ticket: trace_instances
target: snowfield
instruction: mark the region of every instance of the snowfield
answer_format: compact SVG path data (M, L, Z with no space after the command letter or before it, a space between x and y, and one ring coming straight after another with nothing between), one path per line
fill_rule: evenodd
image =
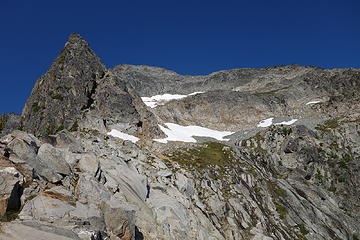
M209 137L214 138L220 141L229 141L229 139L224 139L225 136L229 136L235 132L223 131L219 131L206 128L198 126L182 126L177 124L171 123L165 123L166 127L159 125L160 129L167 135L167 138L161 139L152 139L155 141L162 143L166 143L169 141L194 142L192 143L198 142L193 137L193 136L204 137Z
M136 137L122 132L114 129L113 129L108 133L107 134L112 136L115 137L119 138L123 140L128 140L134 143L135 143L140 140Z
M181 98L186 98L186 97L202 93L204 92L195 92L187 95L171 94L156 95L151 97L141 97L141 98L146 105L152 108L154 108L157 106L162 105L169 101L174 100L183 99Z
M268 127L272 125L273 118L269 118L264 120L263 120L256 126L259 127Z
M256 126L258 127L262 127L262 128L271 126L273 123L273 119L275 118L270 118L260 121L258 125ZM274 123L274 125L291 125L298 121L298 119L292 119L292 120L280 122L278 123Z

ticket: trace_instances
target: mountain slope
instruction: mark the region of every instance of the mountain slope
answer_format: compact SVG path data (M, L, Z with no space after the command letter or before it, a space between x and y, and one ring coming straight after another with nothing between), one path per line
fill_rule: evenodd
M38 80L21 116L21 128L18 116L2 117L0 127L3 135L0 139L0 208L1 224L0 239L12 240L21 239L37 240L43 238L58 240L81 239L101 240L110 239L133 240L150 239L256 239L302 240L348 239L355 240L360 238L360 175L360 114L359 109L360 71L356 69L337 69L329 70L293 65L254 69L238 69L222 71L205 76L183 76L165 69L143 66L120 65L112 69L107 69L79 34L72 34L64 49L47 73ZM230 131L218 140L207 136L213 129ZM141 100L156 95L157 102L150 105ZM191 142L158 139L168 134L169 139L187 139L191 136ZM188 128L180 125L197 125ZM139 139L132 142L125 139Z

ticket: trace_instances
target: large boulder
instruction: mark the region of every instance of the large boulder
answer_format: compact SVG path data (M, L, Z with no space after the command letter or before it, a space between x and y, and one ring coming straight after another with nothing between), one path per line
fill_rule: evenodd
M128 206L121 204L117 201L113 201L103 202L102 209L107 230L110 235L111 239L116 240L116 239L123 240L135 240L135 211Z
M50 240L48 239L55 240L80 240L76 233L73 232L68 229L46 224L39 222L33 221L17 222L12 222L3 224L0 233L0 239L5 240Z
M0 162L2 166L0 166L0 218L5 218L6 221L7 219L6 213L11 211L15 212L19 210L21 206L21 200L20 200L22 193L22 185L25 180L24 176L13 166L4 166L4 160L1 158Z
M32 219L50 222L53 222L61 219L68 215L69 212L75 209L75 202L73 197L71 193L62 187L55 187L39 194L33 199L27 202L19 215L19 218L25 220L32 220Z

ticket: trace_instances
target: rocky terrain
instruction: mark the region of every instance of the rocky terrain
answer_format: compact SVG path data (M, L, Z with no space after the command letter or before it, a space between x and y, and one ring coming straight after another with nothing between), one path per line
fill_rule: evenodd
M1 219L0 238L5 240L74 239L94 240L117 239L125 240L158 239L216 239L293 240L360 239L360 69L324 69L294 65L254 69L238 69L216 72L206 76L184 76L162 68L146 66L119 65L108 70L80 35L73 33L50 69L38 80L20 116L11 113L0 115L0 215ZM146 99L156 99L150 105Z

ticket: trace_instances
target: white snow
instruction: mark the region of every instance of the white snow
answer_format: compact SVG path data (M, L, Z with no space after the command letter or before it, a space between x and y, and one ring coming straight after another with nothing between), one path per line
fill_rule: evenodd
M289 121L285 121L278 123L273 124L275 125L291 125L297 121L299 120L297 119L293 119Z
M122 132L114 129L113 129L108 133L107 134L112 136L115 137L119 138L123 140L128 140L134 143L135 143L140 139L136 137Z
M259 127L268 127L272 125L273 123L273 119L275 118L269 118L264 120L263 120L256 126ZM274 123L274 125L291 125L297 121L299 120L297 119L292 119L292 120L280 122L281 123Z
M205 92L195 92L187 95L190 96L203 93Z
M152 108L154 108L159 105L163 105L164 103L169 101L172 100L176 100L184 98L190 96L202 93L204 92L195 92L187 95L171 94L167 94L157 95L150 97L141 97L144 103L148 106Z
M232 134L235 132L223 131L219 131L206 128L198 126L182 126L177 124L171 123L165 123L166 127L159 125L160 129L167 135L167 138L161 139L155 139L153 140L159 142L163 143L167 143L169 141L196 142L198 142L193 137L193 136L204 137L209 137L214 138L221 141L229 141L229 139L224 139L224 137Z
M322 100L315 100L311 101L307 103L306 104L306 105L315 104L323 102Z
M272 125L273 118L269 118L264 120L263 120L256 126L259 127L268 127Z

